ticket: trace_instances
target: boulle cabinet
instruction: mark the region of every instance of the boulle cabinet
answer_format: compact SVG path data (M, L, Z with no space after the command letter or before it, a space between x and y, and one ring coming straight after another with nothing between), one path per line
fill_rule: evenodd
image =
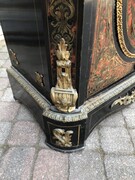
M30 108L43 130L46 136L46 141L47 145L57 150L65 152L70 152L84 148L85 140L97 124L101 122L104 118L131 103L135 101L135 8L135 0L22 0L0 0L0 19L12 65L7 71L15 99L18 100Z

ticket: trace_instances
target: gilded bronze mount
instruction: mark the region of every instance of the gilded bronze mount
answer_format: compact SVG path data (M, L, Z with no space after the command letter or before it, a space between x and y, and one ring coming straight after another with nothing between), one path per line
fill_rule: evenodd
M78 94L76 90L77 89L73 89L71 77L71 61L69 60L70 56L70 52L67 49L67 45L64 38L63 37L60 41L60 42L58 45L58 50L56 51L56 55L58 59L56 63L57 65L57 82L55 87L52 87L51 92L51 98L53 103L58 110L66 113L74 111L76 108L76 102L78 98Z

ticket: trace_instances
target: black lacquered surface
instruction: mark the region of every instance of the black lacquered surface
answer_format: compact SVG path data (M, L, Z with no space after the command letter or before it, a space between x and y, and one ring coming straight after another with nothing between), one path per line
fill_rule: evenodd
M44 24L45 18L43 21L43 13L47 13L46 12L46 10L42 3L44 3L42 1L38 0L27 0L21 1L21 2L16 0L12 1L8 0L1 0L0 3L0 19L8 48L8 50L11 49L16 53L16 56L19 62L18 66L13 60L12 62L13 66L17 68L39 91L49 99L50 95L50 85L49 64L48 57L49 59L48 53L49 55L48 44L48 37L46 32L45 31ZM43 79L44 87L41 87L40 84L35 81L35 72L37 72L43 75ZM42 10L44 7L44 12ZM47 15L45 14L44 14L45 17Z
M79 106L83 104L87 97L87 86L89 78L90 72L90 68L92 57L92 49L93 45L94 37L95 24L97 3L96 1L86 0L84 1L83 18L83 23L82 27L83 29L82 36L81 53L81 59L79 63L78 74L79 74L78 83L79 89L78 87L79 95L78 104Z

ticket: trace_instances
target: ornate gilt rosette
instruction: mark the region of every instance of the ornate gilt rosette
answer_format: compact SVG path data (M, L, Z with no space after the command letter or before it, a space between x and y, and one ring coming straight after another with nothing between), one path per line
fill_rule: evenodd
M124 36L123 21L123 5L124 1L122 0L117 0L116 6L118 7L116 7L117 11L117 28L118 38L121 49L125 56L127 56L129 58L135 58L135 53L130 52L126 45L125 39Z

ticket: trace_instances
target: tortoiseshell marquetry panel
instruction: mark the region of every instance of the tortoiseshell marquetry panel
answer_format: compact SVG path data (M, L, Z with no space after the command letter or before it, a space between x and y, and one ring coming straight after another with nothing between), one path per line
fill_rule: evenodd
M135 0L127 0L127 9L126 16L127 20L126 21L127 25L126 23L127 28L127 32L128 38L130 42L130 43L133 47L134 49L135 47Z
M134 65L135 63L130 61L128 63L127 59L130 59L130 57L125 60L122 49L120 46L120 42L116 43L117 39L116 35L119 33L118 24L120 28L121 26L117 23L121 23L119 22L118 5L119 7L118 1L110 0L98 0L97 4L97 8L94 39L92 55L90 71L90 73L87 90L87 97L89 97L111 85L124 77L134 71ZM127 25L129 40L132 41L131 44L134 45L134 39L132 39L133 33L133 27L131 31L131 24L133 24L134 23L130 20L134 21L135 17L134 12L134 0L128 0L128 12L131 11L127 16ZM124 2L125 1L120 0L122 4L123 6ZM121 41L121 37L118 37L118 41ZM117 26L116 30L117 32L113 29ZM116 18L118 19L114 19L115 15L117 15ZM113 11L114 7L115 7L115 11ZM119 48L115 47L119 45ZM131 8L131 3L133 4ZM116 8L115 6L115 2L116 3ZM124 38L124 33L123 36Z

